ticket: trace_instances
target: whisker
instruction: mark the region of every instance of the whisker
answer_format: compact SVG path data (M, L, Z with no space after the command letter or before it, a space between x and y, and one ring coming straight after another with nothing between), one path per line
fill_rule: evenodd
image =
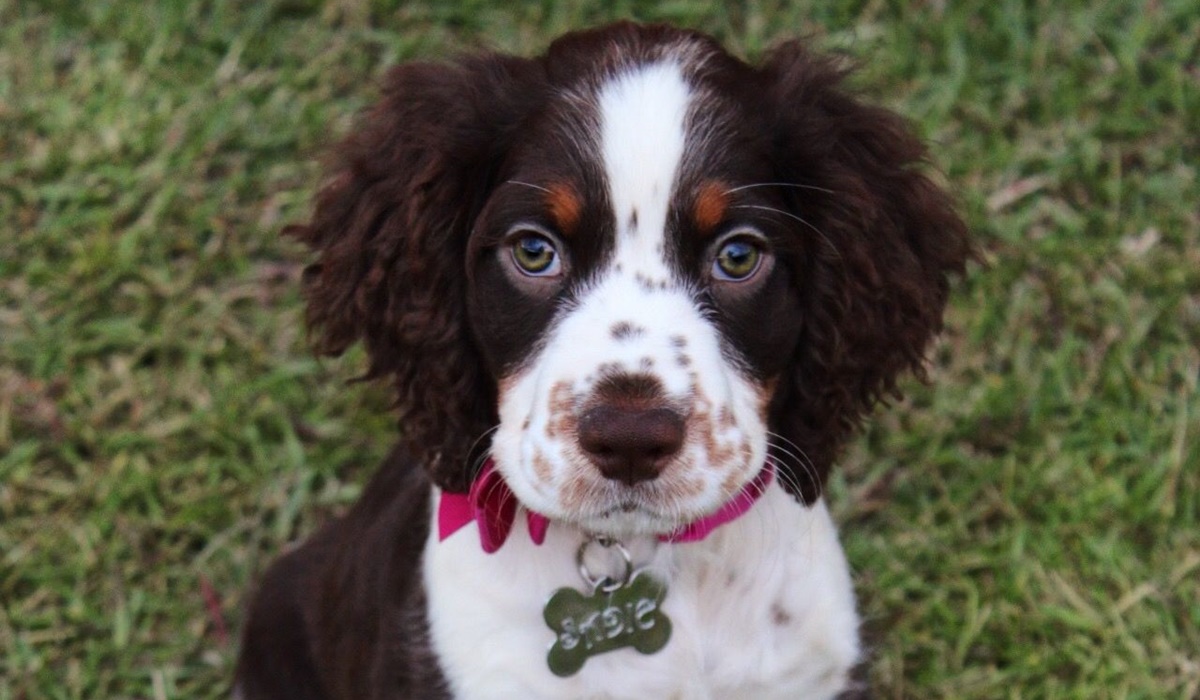
M769 440L768 444L776 448L778 451L794 460L803 470L806 475L811 478L817 487L823 489L823 485L818 472L812 460L804 451L793 443L789 442L796 452L791 451L781 444ZM792 485L799 486L798 482ZM782 436L776 436L785 440Z
M466 476L477 476L482 471L484 463L490 458L490 452L485 452L474 459Z
M781 481L781 485L790 486L787 490L793 494L799 494L803 492L802 486L799 482L799 477L790 471L777 472ZM809 527L804 533L793 533L793 535L805 536L811 551L813 544L813 531ZM814 482L820 484L820 480L815 477L815 473L813 468L801 462L803 469L813 478ZM794 459L797 457L784 449L785 453ZM773 445L778 449L783 449L777 444Z
M469 462L462 465L466 477L471 477L479 472L482 465L490 455L490 449ZM478 445L501 427L499 423L482 432L472 443L466 454L469 455L473 453Z
M794 452L778 442L772 443L776 448L798 462L804 469L806 474L812 478L816 485L820 488L824 486L819 477L819 473L814 462L811 458L804 450L794 443L781 435L768 433L787 443L794 450Z
M781 435L768 431L768 436L781 439L797 451L793 452L778 442L768 440L768 444L774 447L780 452L795 461L820 490L824 491L824 485L810 457L798 445ZM792 486L799 487L793 478Z
M483 494L481 494L481 501L486 502L491 499L497 490L501 490L500 495L499 507L502 509L510 499L516 499L516 497L503 481L503 479L497 479L488 485L488 490Z
M482 432L474 441L471 446L469 452L474 450L481 440L482 440L499 429L502 426L498 423Z
M726 190L724 194L729 194L748 189L767 186L772 186L787 187L817 191L829 194L838 194L834 191L829 189L816 186L797 183L775 182L761 182L736 187Z
M787 487L790 492L795 492L799 487L799 480L797 476L789 470L784 470L785 464L781 460L775 476L781 483ZM807 469L800 463L801 470L807 472ZM789 461L799 461L794 459ZM780 449L777 445L773 446Z
M808 221L797 215L777 208L763 205L755 205L746 204L742 205L735 205L731 208L742 209L751 209L767 211L782 215L792 219L806 226L819 235L824 242L837 257L841 259L841 254L824 232Z
M548 194L552 194L550 190L544 187L537 185L521 181L512 180L508 180L505 184L511 184L523 186L527 187L544 192Z
M805 451L793 441L781 434L773 431L767 430L766 432L768 436L775 438L791 447L798 453L803 455L807 458Z

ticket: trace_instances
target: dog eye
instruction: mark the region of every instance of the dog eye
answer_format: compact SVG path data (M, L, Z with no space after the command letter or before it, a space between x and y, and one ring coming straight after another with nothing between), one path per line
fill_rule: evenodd
M520 235L512 244L511 251L513 261L522 272L531 276L545 277L558 275L561 270L561 259L553 242L543 235L533 232L527 232Z
M725 242L718 251L713 264L712 272L715 278L725 281L740 281L748 279L758 270L763 256L761 246L754 241L746 238L735 238Z

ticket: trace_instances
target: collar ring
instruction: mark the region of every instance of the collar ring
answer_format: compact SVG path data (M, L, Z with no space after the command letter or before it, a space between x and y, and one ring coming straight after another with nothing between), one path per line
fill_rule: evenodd
M578 570L583 580L592 588L593 592L602 592L609 593L626 586L633 577L633 567L632 556L626 547L619 541L610 537L592 535L582 541L576 553L576 561ZM586 554L589 547L594 543L606 550L611 551L615 550L620 558L620 563L623 567L623 572L620 578L607 575L598 576L591 571L586 560Z

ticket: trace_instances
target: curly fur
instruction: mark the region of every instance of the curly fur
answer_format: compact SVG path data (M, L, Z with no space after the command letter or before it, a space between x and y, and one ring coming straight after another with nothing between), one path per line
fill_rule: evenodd
M413 63L394 68L384 81L383 96L335 151L334 174L319 194L311 223L287 227L285 233L302 241L319 253L318 261L307 267L304 277L308 321L320 353L337 356L358 340L365 342L371 364L363 379L388 378L395 387L403 442L412 456L439 473L439 485L452 490L466 490L471 475L464 468L472 442L463 436L479 436L494 423L495 389L467 328L465 307L466 243L474 218L495 181L495 168L535 90L529 85L542 76L529 60L487 54L448 65Z
M927 150L908 124L894 112L861 103L841 86L847 72L828 59L815 57L795 41L777 48L767 59L763 68L775 105L811 104L815 109L777 111L775 151L781 180L819 186L821 190L790 190L785 195L824 236L804 271L805 326L792 365L791 380L777 395L771 412L779 431L808 455L816 473L801 481L804 500L812 503L840 449L879 398L900 397L895 380L906 369L924 378L925 349L941 327L951 274L960 274L972 254L965 225L954 210L952 198L922 173Z

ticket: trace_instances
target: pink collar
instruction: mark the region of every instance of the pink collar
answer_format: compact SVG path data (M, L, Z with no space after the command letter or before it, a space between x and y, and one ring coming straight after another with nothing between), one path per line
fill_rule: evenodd
M478 523L482 549L487 553L494 553L504 544L514 524L518 501L489 458L467 494L442 492L438 509L438 531L440 542L472 522ZM769 459L766 465L738 494L715 513L684 525L672 532L658 537L661 542L695 542L703 539L716 528L741 516L761 497L773 480L775 469ZM539 546L544 540L549 521L545 516L526 510L526 519L531 540Z

